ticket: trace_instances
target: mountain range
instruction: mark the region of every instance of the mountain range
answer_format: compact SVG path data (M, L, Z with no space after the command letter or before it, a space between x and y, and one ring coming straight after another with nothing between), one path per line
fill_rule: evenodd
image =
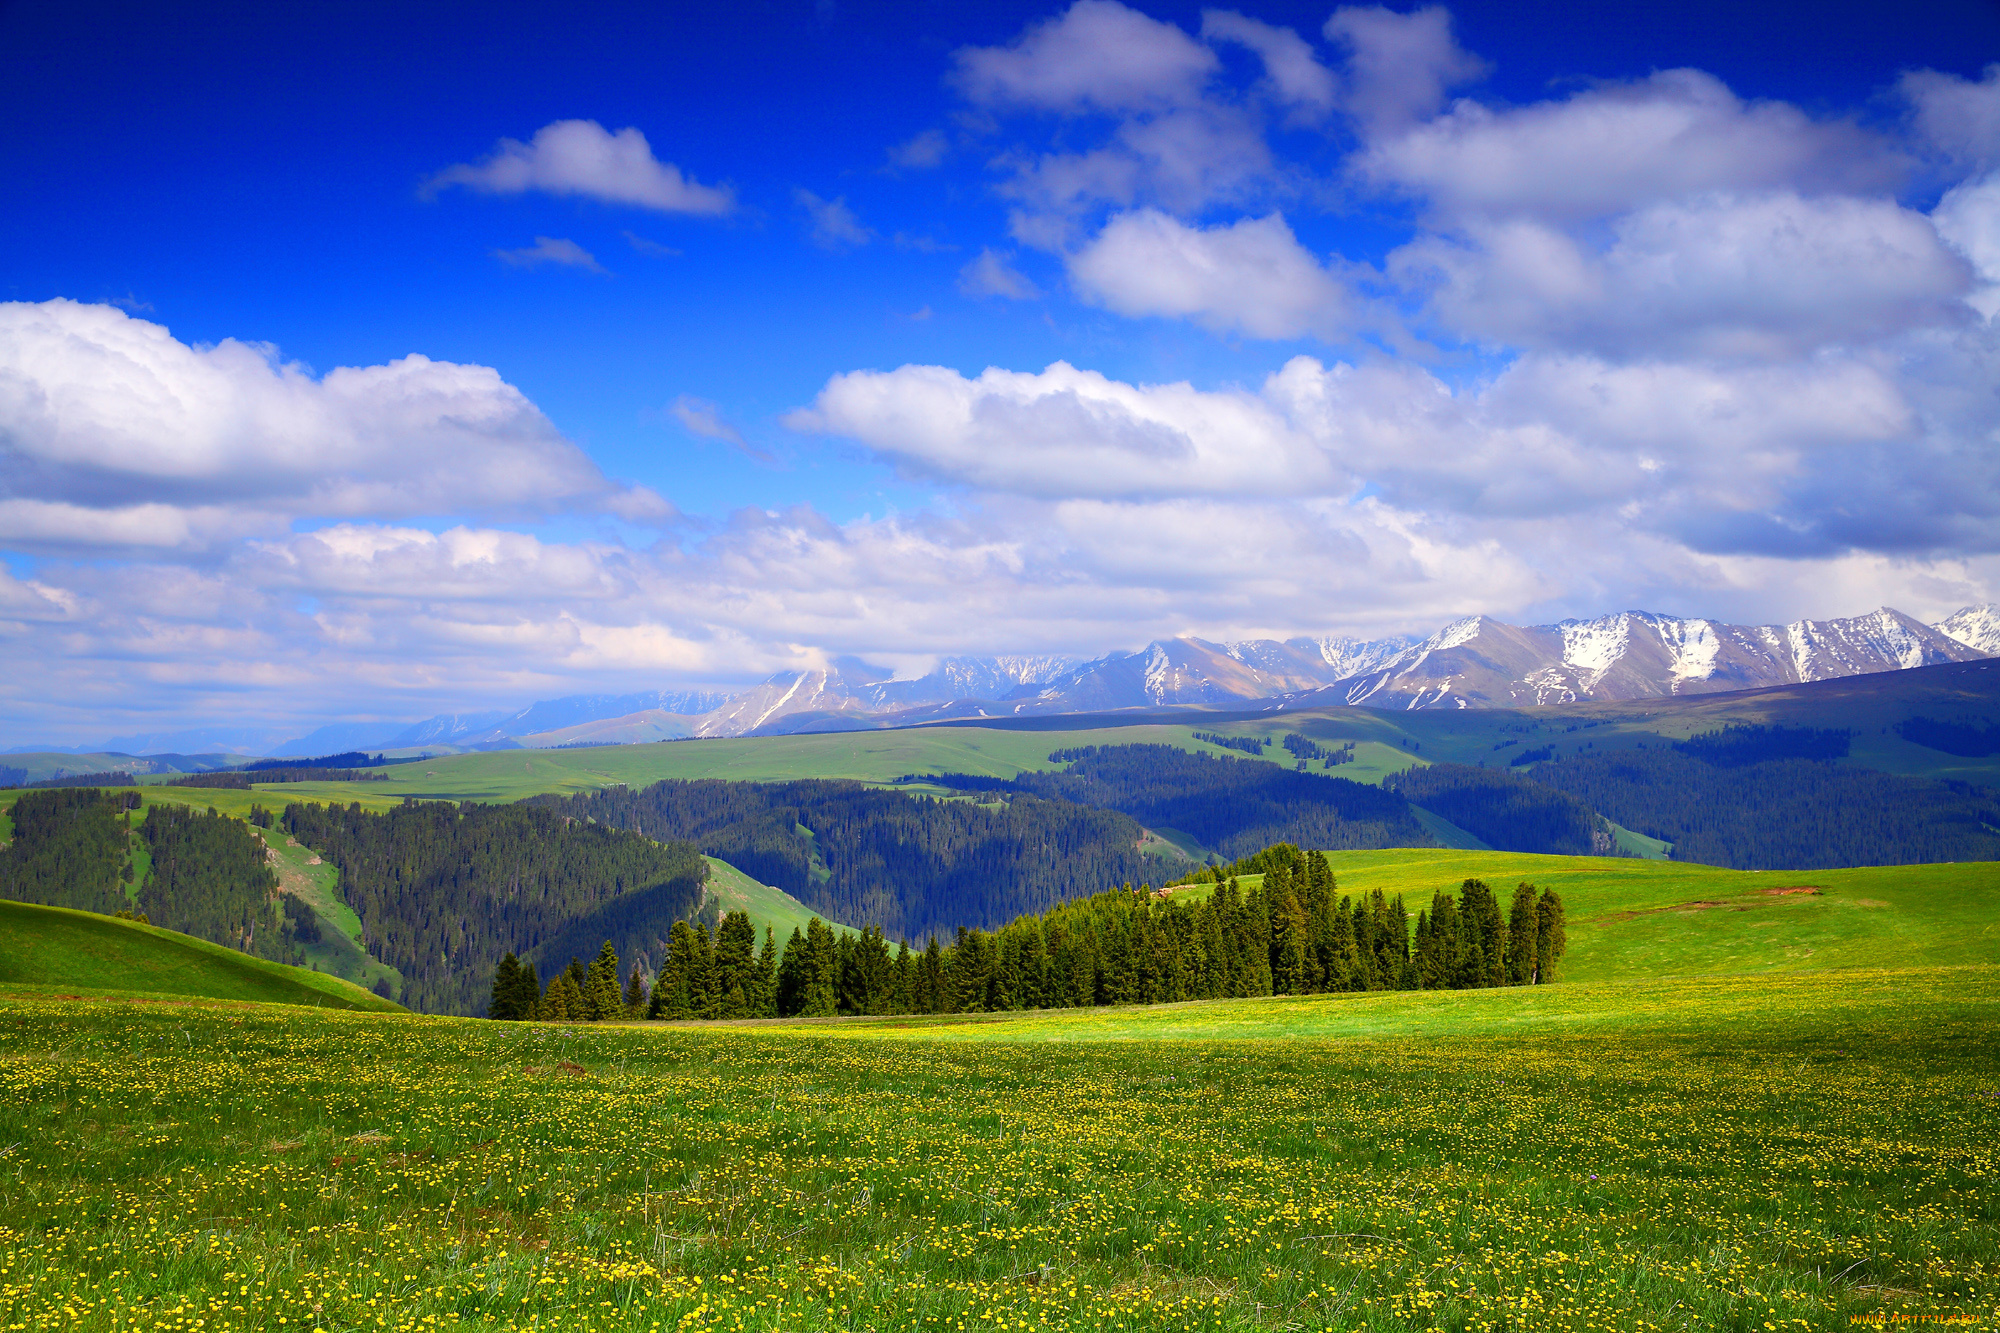
M924 676L902 680L857 658L840 658L819 669L779 673L738 694L683 692L574 696L534 704L513 713L445 714L403 729L343 723L288 743L275 753L298 756L348 748L532 748L874 728L962 718L1101 712L1141 708L1290 708L1343 704L1390 709L1515 707L1720 692L1827 679L2000 655L2000 606L1967 607L1932 625L1887 607L1857 617L1751 626L1633 611L1535 626L1514 626L1484 615L1453 622L1427 638L1400 637L1369 641L1335 637L1215 642L1181 636L1087 661L1058 656L949 657Z

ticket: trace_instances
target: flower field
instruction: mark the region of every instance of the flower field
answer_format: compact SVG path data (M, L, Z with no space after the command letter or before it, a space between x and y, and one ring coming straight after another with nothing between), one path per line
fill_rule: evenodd
M0 999L0 1329L923 1329L1794 1329L1916 1317L1989 1326L2000 1321L2000 969L1989 967L1643 986L1489 992L1475 1005L1388 994L1097 1013L1081 1028L1033 1016L978 1024L576 1029L250 1006Z

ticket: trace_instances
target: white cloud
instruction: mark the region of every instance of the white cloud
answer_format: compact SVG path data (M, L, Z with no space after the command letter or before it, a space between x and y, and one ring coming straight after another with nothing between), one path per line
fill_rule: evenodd
M1289 338L1311 333L1332 337L1350 326L1352 301L1343 281L1300 245L1280 214L1209 228L1190 227L1151 209L1116 215L1090 244L1067 257L1070 278L1084 298L1125 315L1189 318L1220 331L1239 331L1259 338Z
M1483 61L1459 48L1452 33L1449 11L1433 5L1404 15L1379 6L1350 6L1336 10L1324 25L1324 36L1349 48L1343 105L1374 133L1389 131L1436 112L1449 88L1477 79L1487 70Z
M668 258L679 257L683 252L627 230L621 233L635 251L652 258Z
M1318 61L1309 44L1288 28L1271 26L1229 10L1204 10L1200 35L1209 42L1232 42L1256 52L1265 68L1267 78L1280 101L1315 112L1331 111L1337 91L1332 73Z
M1929 69L1904 73L1899 88L1912 107L1917 131L1932 147L1957 160L1979 166L2000 164L2000 61L1986 67L1983 78L1976 82Z
M657 161L643 132L631 126L611 133L592 120L561 120L542 127L528 143L503 138L491 155L481 163L450 166L431 179L430 190L458 184L488 193L517 194L532 190L561 195L575 195L666 212L718 216L731 212L736 205L729 189L703 185L683 174L675 164Z
M1977 180L1964 183L1947 192L1931 216L1940 235L1972 264L1978 274L1978 286L1965 298L1984 318L1991 320L2000 314L2000 172Z
M908 170L928 170L942 165L950 151L950 141L942 131L932 127L889 149L888 158L893 166Z
M1584 355L1526 355L1488 382L1455 388L1408 364L1327 365L1297 356L1255 390L1124 383L1059 362L1037 375L993 369L969 379L948 368L920 366L836 376L788 426L851 438L909 474L962 485L977 494L1136 503L1195 497L1342 502L1368 492L1415 522L1544 523L1554 533L1593 523L1708 552L1828 557L1850 548L1900 556L2000 549L2000 463L1989 447L2000 413L1990 394L1963 394L1956 385L2000 382L2000 346L1965 335L1906 368L1874 354L1757 366L1609 362Z
M592 254L572 240L537 236L533 247L494 250L495 257L512 267L535 267L545 264L581 268L601 274L606 272Z
M1554 227L1527 220L1470 223L1458 237L1424 236L1391 254L1389 271L1410 287L1429 292L1435 316L1455 334L1502 346L1573 348L1617 356L1797 356L1823 345L1869 343L1913 328L1954 324L1971 277L1967 265L1941 242L1929 219L1886 200L1839 197L1811 199L1780 192L1755 196L1709 194L1649 206L1613 220L1601 249Z
M842 197L826 200L802 188L794 191L795 201L805 209L812 223L812 239L817 246L832 250L865 245L873 238L873 232L864 227Z
M1008 262L1011 257L985 247L976 258L963 267L959 279L960 290L971 296L995 296L1018 300L1037 299L1041 294L1036 285Z
M657 512L660 503L617 488L518 391L490 368L439 362L416 354L379 366L335 369L319 379L265 347L228 340L209 348L189 347L160 326L106 306L59 301L0 304L0 539L27 546L200 546L249 532L280 528L294 518L547 511L619 503Z
M670 414L687 430L701 437L720 440L742 446L745 442L740 432L721 417L718 404L683 394L678 397L669 409Z
M1686 69L1665 71L1634 83L1596 87L1563 100L1498 111L1464 100L1440 117L1373 139L1356 158L1355 170L1363 180L1418 196L1447 218L1519 216L1559 223L1606 216L1702 192L1784 190L1814 193L1835 189L1873 191L1896 181L1903 162L1889 145L1846 122L1816 122L1788 103L1745 103L1711 75Z
M1089 108L1118 112L1192 103L1218 64L1214 53L1172 24L1160 22L1112 0L1078 0L1060 16L1031 26L1009 47L963 48L956 55L955 83L970 100L979 104L1067 111Z
M990 368L973 381L943 367L906 366L891 372L856 371L832 378L811 407L786 419L791 428L854 438L911 473L969 484L978 489L1045 497L1131 498L1145 496L1322 493L1337 480L1321 455L1257 394L1200 391L1187 384L1136 387L1058 361L1038 375Z

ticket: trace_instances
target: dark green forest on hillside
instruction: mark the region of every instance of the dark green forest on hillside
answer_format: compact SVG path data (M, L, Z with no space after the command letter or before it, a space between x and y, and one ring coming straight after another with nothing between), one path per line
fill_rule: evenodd
M1116 812L1026 797L988 805L904 795L847 781L811 780L771 784L668 780L641 789L615 788L573 796L533 798L532 805L660 837L685 839L767 884L773 884L834 921L873 923L895 937L919 939L963 925L999 925L1015 916L1146 877L1152 863L1138 854L1139 826Z
M150 852L151 871L137 889L136 908L149 923L279 962L300 962L294 923L310 932L317 925L302 904L292 903L296 915L288 916L265 858L265 846L241 821L176 806L155 806L135 830ZM132 883L132 812L141 803L138 792L59 788L25 793L14 806L15 838L0 854L0 898L113 914L135 908L127 893Z
M284 912L277 878L268 865L265 844L242 822L210 810L204 814L179 805L161 805L150 808L139 829L151 852L151 870L140 890L137 906L149 922L278 962L298 964L304 961L295 933L298 929ZM317 931L308 910L296 902L309 932Z
M626 957L662 959L674 923L697 912L709 867L688 843L662 842L542 807L412 802L378 815L355 806L288 805L280 822L286 831L338 867L343 895L361 919L365 947L404 976L403 1005L422 1012L472 1014L484 1011L494 966L508 952L561 966L574 951L590 957L609 938Z
M1656 748L1563 755L1532 770L1532 780L1568 793L1617 823L1674 844L1674 859L1745 869L1799 869L2000 859L2000 796L1962 784L1896 776L1815 758L1758 759L1774 747L1816 745L1845 753L1846 733L1830 733L1840 740L1767 736L1787 728L1743 728L1713 744L1707 738Z
M1615 855L1616 842L1603 819L1579 798L1511 771L1438 763L1390 776L1384 786L1467 831L1497 850L1569 855Z
M1265 878L1245 892L1232 876L1202 902L1126 886L1011 921L994 932L961 928L947 946L932 938L922 951L891 945L879 929L838 936L816 918L778 949L768 931L761 948L747 915L731 913L712 936L702 922L676 924L667 960L653 980L649 999L637 975L620 992L616 954L603 952L587 973L578 962L535 1001L533 973L503 959L491 988L493 1017L715 1019L754 1017L964 1013L1154 1003L1251 996L1417 988L1458 989L1531 984L1553 980L1567 941L1559 897L1522 883L1503 916L1499 896L1482 881L1468 879L1458 893L1442 892L1412 925L1401 898L1341 896L1324 855L1281 844L1257 855Z
M1400 795L1374 786L1253 761L1193 754L1172 745L1130 745L1058 750L1049 759L1068 766L1060 772L1025 772L1010 780L949 773L929 780L960 789L1022 792L1122 812L1145 825L1180 830L1227 856L1243 856L1278 842L1325 847L1332 850L1435 845Z
M60 788L27 792L13 806L14 838L0 853L0 898L112 914L129 906L123 875L129 863L128 811L139 804L139 793Z

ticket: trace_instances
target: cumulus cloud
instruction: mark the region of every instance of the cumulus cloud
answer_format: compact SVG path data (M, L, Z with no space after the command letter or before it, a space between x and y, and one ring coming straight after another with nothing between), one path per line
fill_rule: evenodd
M1989 321L2000 313L2000 172L1978 180L1966 182L1947 192L1931 215L1941 237L1972 264L1979 278L1976 287L1965 296L1968 303Z
M1217 330L1238 331L1260 338L1291 338L1310 332L1333 337L1350 326L1352 301L1346 284L1300 244L1280 214L1209 228L1189 227L1154 209L1116 215L1091 243L1066 259L1071 280L1083 297L1125 315L1189 318Z
M24 546L198 547L306 518L599 508L623 494L626 508L659 509L616 486L526 398L491 369L408 356L382 366L338 368L318 378L268 347L227 340L212 347L190 347L161 326L106 306L59 301L0 304L0 536Z
M582 268L601 275L606 272L592 254L572 240L537 236L534 246L516 249L499 249L494 251L495 257L512 267L535 267L546 264Z
M1582 355L1524 355L1487 382L1455 388L1416 367L1385 361L1346 366L1298 356L1254 390L1129 384L1058 362L1037 375L990 368L975 378L928 365L836 376L788 426L851 438L909 474L1018 497L1136 503L1205 496L1343 502L1363 493L1421 521L1597 523L1716 553L1827 555L1850 548L1902 554L2000 549L2000 465L1985 442L2000 421L1990 395L1964 395L1955 385L1992 382L2000 360L1994 341L1962 337L1907 374L1869 354L1772 365L1620 364ZM1951 388L1926 390L1930 376Z
M1898 86L1913 109L1916 130L1928 145L1954 159L1982 168L2000 163L2000 61L1986 67L1982 79L1973 81L1933 70L1905 72Z
M1348 48L1347 72L1342 98L1343 106L1374 133L1388 132L1436 112L1450 88L1479 78L1486 70L1485 62L1460 48L1452 32L1449 11L1432 5L1404 15L1380 6L1350 6L1336 10L1323 27L1325 37Z
M1034 299L1042 295L1036 285L1009 262L1011 256L984 247L976 258L963 267L959 277L960 290L971 296L995 296L1018 300Z
M1560 222L1602 217L1705 191L1877 192L1899 179L1904 162L1891 145L1845 121L1817 122L1787 103L1745 102L1712 75L1684 69L1660 72L1644 80L1589 89L1566 99L1499 111L1465 100L1441 116L1371 139L1353 165L1362 180L1415 195L1447 218L1513 216Z
M503 138L490 156L478 163L454 165L438 173L429 183L430 191L456 185L494 194L520 194L531 190L560 195L574 195L665 212L715 216L728 214L736 205L729 189L704 185L683 174L675 164L658 162L643 132L632 126L610 133L593 120L561 120L542 127L528 143Z
M810 191L801 188L794 191L795 200L806 212L811 223L811 235L815 244L826 249L835 250L866 245L873 237L873 232L863 226L843 198L823 199Z
M1086 215L1106 205L1125 208L1148 203L1183 211L1250 196L1267 181L1274 165L1258 113L1211 84L1222 67L1214 51L1179 28L1109 0L1079 0L1061 15L1030 27L1010 46L960 50L952 82L985 116L1024 111L1092 118L1109 117L1112 122L1096 145L1043 151L1009 148L993 160L1010 175L1001 190L1015 205L1009 225L1016 242L1059 252L1075 240ZM1244 43L1264 54L1272 84L1282 96L1309 100L1319 95L1309 69L1317 67L1295 34L1228 14L1212 16L1216 39Z
M1078 0L1060 16L1033 25L1006 47L967 47L956 53L955 83L971 102L1063 112L1085 108L1119 112L1193 103L1218 63L1214 53L1171 23L1160 22L1113 0Z
M1520 219L1469 224L1458 237L1425 236L1401 248L1390 257L1389 271L1413 289L1428 291L1436 315L1453 331L1499 346L1586 349L1619 356L1795 356L1822 345L1867 343L1914 328L1955 324L1971 280L1970 266L1942 242L1930 219L1885 199L1809 198L1782 192L1755 196L1708 194L1647 207L1611 221L1609 242L1600 248L1555 227Z
M1280 101L1313 112L1323 113L1332 109L1337 91L1333 75L1318 59L1310 45L1293 30L1266 24L1230 10L1207 10L1203 12L1201 35L1205 41L1235 43L1251 50L1262 60L1268 81Z

